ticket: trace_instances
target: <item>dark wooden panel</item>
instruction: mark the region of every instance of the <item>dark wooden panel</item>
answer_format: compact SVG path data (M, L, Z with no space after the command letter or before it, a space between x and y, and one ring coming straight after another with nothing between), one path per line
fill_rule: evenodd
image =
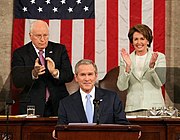
M140 132L140 126L136 125L115 125L111 124L107 125L105 124L101 125L90 125L84 124L82 125L62 125L56 126L56 130L58 138L58 140L138 140L139 130Z
M8 129L10 137L11 135L11 140L48 140L53 140L52 136L52 132L55 128L55 126L57 122L57 118L19 118L11 117L10 119L9 117ZM5 133L6 133L7 124L6 122L6 118L0 118L0 140L2 139L2 135Z
M142 129L142 132L140 140L166 140L166 126L164 120L165 119L159 118L137 118L133 119L129 119L129 120L131 123L132 124L140 125Z
M55 128L56 122L57 124L57 119L55 118L35 118L31 119L26 119L26 121L22 127L22 140L42 140L40 139L45 140L53 140L52 136L52 132Z
M180 119L178 118L172 118L170 119L171 118L164 120L166 121L167 129L167 139L170 140L180 140Z
M9 119L8 128L9 136L10 136L12 140L42 140L40 139L47 140L53 140L51 136L52 132L55 128L57 122L57 118L36 118L30 119L32 118L20 118L10 117ZM176 140L180 139L180 118L132 118L128 120L134 125L140 125L142 130L142 135L140 140ZM7 133L6 132L7 124L5 116L4 118L0 117L0 140L3 140L2 136ZM100 139L101 138L101 134L99 134ZM109 136L108 132L106 135ZM96 133L95 130L94 133ZM114 135L116 135L115 132Z
M53 140L52 135L52 131L54 130L54 126L23 126L22 129L22 139L25 140L42 140L40 139L45 140Z
M8 131L7 130L7 124L4 122L5 123L1 122L0 123L0 140L5 140L6 133L8 132L8 137L11 139L9 140L21 140L21 125L20 125L16 123L15 124L13 123L9 123L8 126Z

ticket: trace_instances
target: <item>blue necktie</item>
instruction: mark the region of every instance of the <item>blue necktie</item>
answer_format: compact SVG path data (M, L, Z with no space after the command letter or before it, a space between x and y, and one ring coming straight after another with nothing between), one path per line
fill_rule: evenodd
M88 122L88 123L92 123L93 122L93 118L92 105L90 100L91 96L92 95L88 94L86 96L87 101L86 99L86 114Z

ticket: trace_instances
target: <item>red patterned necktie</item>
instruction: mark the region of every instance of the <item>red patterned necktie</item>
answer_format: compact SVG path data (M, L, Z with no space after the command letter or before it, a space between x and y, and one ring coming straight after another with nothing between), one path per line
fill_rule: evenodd
M45 59L43 55L44 51L40 50L39 53L39 57L41 64L45 66Z
M43 55L44 51L40 50L39 53L39 57L41 64L45 66L45 59ZM46 102L47 102L50 95L49 92L48 88L46 86Z

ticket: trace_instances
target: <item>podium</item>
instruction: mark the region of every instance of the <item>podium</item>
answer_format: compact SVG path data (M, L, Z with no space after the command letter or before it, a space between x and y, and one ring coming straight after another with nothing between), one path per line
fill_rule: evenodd
M139 125L127 125L109 124L98 124L100 125L92 124L70 124L68 125L58 125L55 127L56 133L58 140L138 140L139 130L140 132L141 128Z

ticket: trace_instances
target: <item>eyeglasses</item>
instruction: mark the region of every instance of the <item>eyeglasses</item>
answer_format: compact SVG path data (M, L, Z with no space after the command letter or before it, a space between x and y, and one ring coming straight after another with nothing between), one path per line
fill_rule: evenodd
M39 39L43 39L42 38L46 39L50 36L47 34L42 34L44 35L38 34L32 34L31 32L32 35Z

